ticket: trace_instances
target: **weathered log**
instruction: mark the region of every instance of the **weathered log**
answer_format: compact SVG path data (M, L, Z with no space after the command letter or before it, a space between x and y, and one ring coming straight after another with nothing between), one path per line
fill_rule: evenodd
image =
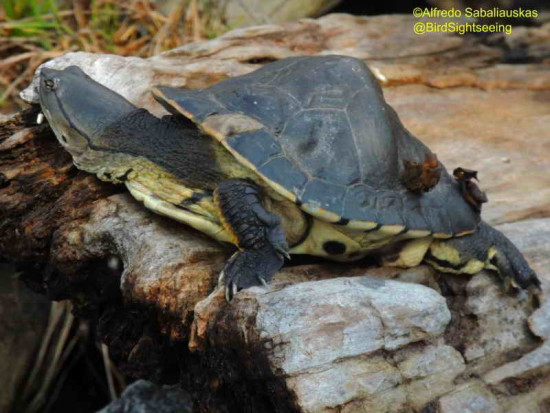
M285 268L267 290L256 288L239 293L230 305L215 291L217 274L231 251L189 228L150 213L121 189L75 169L47 127L35 125L36 106L0 124L0 256L20 264L28 279L55 299L72 299L79 314L95 320L116 361L130 374L167 382L173 369L179 370L198 407L207 411L410 411L432 406L446 413L480 397L489 411L506 405L534 410L550 403L548 303L529 318L534 308L528 300L506 296L493 275L482 273L472 278L442 275L424 267L406 271L365 268L365 264L343 265L320 263ZM387 100L394 106L407 127L429 145L447 167L462 166L480 171L481 182L490 199L483 214L492 224L550 216L550 176L541 172L549 169L547 116L550 78L538 53L524 66L506 64L503 43L522 44L528 54L532 43L550 39L549 25L518 30L516 41L454 36L449 34L413 35L413 17L385 16L371 18L331 15L320 19L235 30L213 41L190 44L149 59L73 53L47 63L52 67L81 66L90 76L158 115L165 113L147 93L152 83L195 88L251 71L266 62L293 55L337 53L366 59L382 83ZM549 220L540 219L502 226L539 272L546 293L548 286ZM36 82L22 93L27 102L36 103Z

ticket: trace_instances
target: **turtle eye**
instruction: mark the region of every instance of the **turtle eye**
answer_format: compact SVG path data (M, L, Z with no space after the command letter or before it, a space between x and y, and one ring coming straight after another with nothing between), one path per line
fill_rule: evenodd
M46 88L46 89L51 91L55 90L58 84L58 79L45 79L44 81L44 85Z

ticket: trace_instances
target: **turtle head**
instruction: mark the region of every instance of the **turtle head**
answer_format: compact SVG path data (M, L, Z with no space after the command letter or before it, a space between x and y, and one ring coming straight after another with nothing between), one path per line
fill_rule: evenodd
M106 138L105 129L138 109L120 95L93 80L79 68L74 65L61 70L42 68L40 73L39 94L40 103L44 114L58 139L65 149L70 152L76 164L82 158L90 154L89 148L103 148L110 149L110 142Z

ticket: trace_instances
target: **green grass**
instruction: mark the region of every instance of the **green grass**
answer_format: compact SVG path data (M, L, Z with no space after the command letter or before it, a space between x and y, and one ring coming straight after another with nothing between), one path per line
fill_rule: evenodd
M53 0L3 0L2 5L8 20L18 20L33 17L39 17L42 15L55 12L58 9Z
M3 74L0 78L0 106L7 103L22 106L17 94L18 88L29 82L35 69L44 61L71 51L84 51L94 53L109 53L125 56L134 56L145 57L200 39L217 37L229 29L216 9L202 4L199 8L197 0L182 0L166 15L160 14L153 0L143 0L127 2L116 0L91 0L85 4L55 0L0 0L0 54L0 60L12 59L2 66Z
M5 22L0 23L0 34L10 38L37 38L40 46L48 51L52 46L51 35L58 35L63 32L70 33L71 31L70 27L65 24L59 15L59 10L54 0L3 0L2 5L6 20Z

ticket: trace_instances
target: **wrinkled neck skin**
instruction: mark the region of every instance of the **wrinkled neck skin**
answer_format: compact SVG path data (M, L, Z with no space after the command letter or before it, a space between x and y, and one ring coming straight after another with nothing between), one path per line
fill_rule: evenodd
M212 146L214 142L208 137L201 134L192 122L175 116L166 116L160 120L144 109L137 108L115 121L94 130L93 136L89 136L75 125L51 125L60 141L64 143L63 135L77 133L84 137L87 144L85 148L73 148L65 146L73 157L74 164L80 169L96 174L103 180L118 182L124 181L131 172L158 174L164 172L173 175L188 187L212 190L223 177L217 165ZM159 172L157 167L164 171Z
M138 108L121 95L95 81L78 67L70 66L62 70L43 67L40 72L39 97L43 112L63 147L70 152L77 167L91 173L95 173L102 179L118 182L123 181L132 173L136 176L145 177L155 185L156 178L167 175L180 186L210 190L223 178L214 155L213 140L201 134L193 123L180 116L166 116L160 120L146 110Z

